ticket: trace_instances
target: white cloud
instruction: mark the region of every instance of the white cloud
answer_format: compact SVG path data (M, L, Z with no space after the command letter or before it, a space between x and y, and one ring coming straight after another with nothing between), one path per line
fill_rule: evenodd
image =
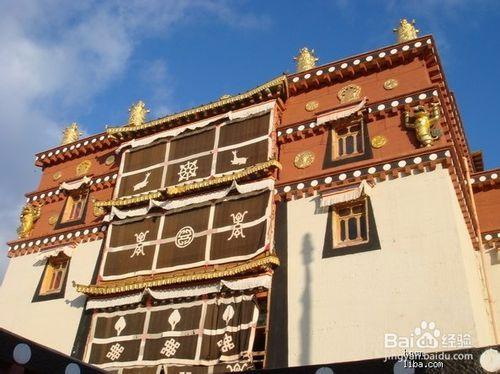
M129 65L134 49L143 38L152 35L167 35L175 23L200 13L210 13L223 22L240 27L256 27L267 20L251 15L240 15L229 8L229 3L207 1L168 1L164 0L142 1L137 0L100 2L96 1L76 2L49 0L35 2L26 0L0 0L0 12L2 19L0 26L0 43L2 50L0 58L0 109L2 124L0 138L0 166L3 173L0 185L0 243L0 280L7 262L5 242L14 238L19 213L24 201L22 193L36 189L39 175L33 164L33 154L58 144L63 125L74 120L73 113L82 113L85 106L90 105L96 94L104 90L112 82L123 77ZM169 79L165 61L154 61L148 73L164 81ZM152 95L161 104L163 109L168 109L169 90L158 89Z

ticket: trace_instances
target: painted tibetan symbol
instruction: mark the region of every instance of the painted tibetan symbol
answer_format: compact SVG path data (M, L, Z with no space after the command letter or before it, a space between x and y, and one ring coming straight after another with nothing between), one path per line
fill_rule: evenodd
M238 154L238 150L233 150L232 152L233 156L233 160L232 158L231 163L233 165L244 165L247 163L248 157L238 157L237 152Z
M196 173L198 168L197 163L198 159L194 161L188 161L180 166L180 170L178 173L179 176L178 181L180 182L184 180L188 180L192 177L196 177Z
M147 172L145 175L144 179L137 183L133 186L133 190L136 191L144 188L148 185L149 181L149 178L151 174L151 172Z
M136 239L136 246L130 258L133 258L134 256L145 255L144 250L144 246L143 242L145 241L146 236L149 232L149 229L148 231L142 232L138 234L134 234L134 235Z
M190 226L185 226L178 231L175 238L175 245L179 248L184 248L186 247L193 242L194 238L194 229Z
M112 361L114 361L119 358L123 352L125 348L118 343L116 343L110 347L108 352L106 355L106 357Z
M245 238L243 231L242 223L246 214L249 212L247 211L242 212L239 212L235 214L230 214L233 220L233 223L231 235L227 240L230 241L231 239L240 237Z

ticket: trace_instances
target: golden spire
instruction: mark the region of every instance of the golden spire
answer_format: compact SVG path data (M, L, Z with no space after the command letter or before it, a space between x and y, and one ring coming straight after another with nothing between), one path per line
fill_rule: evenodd
M139 126L141 125L145 122L147 113L151 112L149 111L151 110L146 109L145 103L141 100L139 100L139 101L131 106L129 110L129 121L128 125L131 126Z
M403 18L400 22L399 26L393 30L397 35L397 43L400 43L409 41L418 38L418 33L421 31L415 28L415 20L411 20L413 21L411 23L406 20L408 19Z
M83 133L80 131L76 122L73 122L73 123L63 130L63 137L61 143L61 145L63 145L71 143L77 141L79 138Z
M297 72L301 72L316 67L316 61L320 60L315 55L314 49L310 50L306 47L300 49L298 54L294 59L296 62L296 68Z

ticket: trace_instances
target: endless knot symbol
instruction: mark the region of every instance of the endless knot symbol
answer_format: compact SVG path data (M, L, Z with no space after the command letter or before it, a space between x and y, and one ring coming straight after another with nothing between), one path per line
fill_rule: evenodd
M185 226L178 231L175 238L175 244L178 248L182 248L186 247L190 244L191 244L194 239L194 229L190 226Z
M160 353L166 356L166 357L170 357L174 355L179 347L180 347L180 343L175 341L172 337L172 339L168 340L165 341L164 346L161 350Z
M241 236L242 238L246 238L243 232L242 221L243 221L245 216L248 212L249 211L244 211L243 213L239 212L236 214L231 214L232 220L233 218L233 223L231 236L226 240L230 241L233 238L237 238Z
M110 347L110 348L107 354L106 353L106 357L113 361L119 358L124 349L125 348L118 343L117 343Z
M226 334L225 333L223 339L219 340L217 343L217 344L221 349L222 352L225 353L235 347L234 343L232 341L232 337Z
M139 234L134 234L137 242L134 251L130 257L131 258L132 258L137 255L145 255L144 250L144 246L143 242L145 241L146 236L149 232L149 230L148 230L144 232L140 232Z
M192 177L196 177L196 172L198 168L197 163L198 160L196 160L192 162L188 161L184 164L180 165L180 170L178 173L179 176L178 181L180 182L184 180L188 180Z

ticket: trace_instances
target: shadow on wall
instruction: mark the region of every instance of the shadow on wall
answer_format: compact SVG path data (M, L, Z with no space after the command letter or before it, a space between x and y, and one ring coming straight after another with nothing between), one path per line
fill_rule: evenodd
M302 252L301 250L305 274L304 281L304 286L301 298L302 308L302 314L301 316L299 330L301 334L301 347L300 362L302 365L306 364L310 364L310 360L311 338L310 334L311 318L311 271L310 266L313 260L313 248L310 233L304 235L302 242Z

